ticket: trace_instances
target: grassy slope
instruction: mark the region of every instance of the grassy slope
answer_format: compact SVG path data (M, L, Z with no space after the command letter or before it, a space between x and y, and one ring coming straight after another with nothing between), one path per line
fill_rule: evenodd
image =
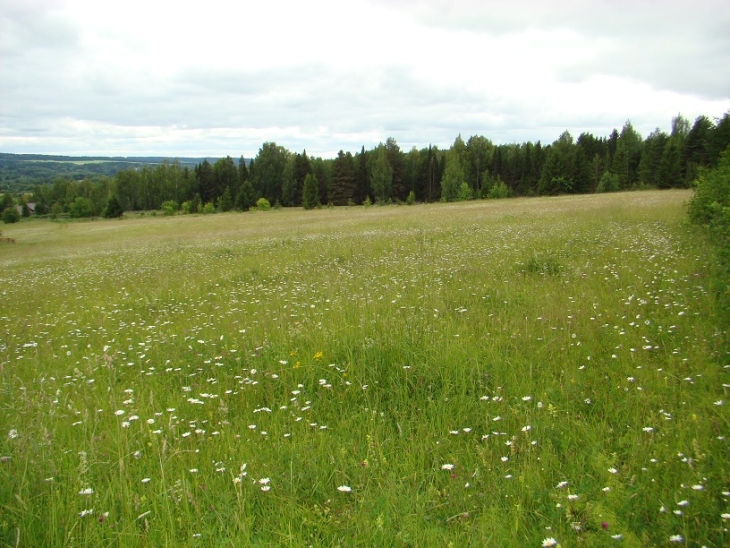
M718 352L727 336L715 330L708 279L710 257L697 233L683 222L686 192L673 191L406 207L343 209L65 223L27 221L3 228L18 244L0 246L0 432L18 431L0 442L0 491L2 544L85 544L157 545L187 543L277 545L536 545L551 536L564 544L612 545L619 534L628 545L665 544L672 534L691 542L720 545L728 541L721 515L730 511L726 405L722 405L728 373Z

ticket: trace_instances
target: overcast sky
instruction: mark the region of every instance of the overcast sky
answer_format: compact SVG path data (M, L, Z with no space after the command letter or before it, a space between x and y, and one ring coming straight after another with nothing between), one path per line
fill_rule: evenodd
M0 0L0 152L114 155L255 156L263 141L273 141L291 150L332 158L340 148L354 152L394 136L403 150L429 145L449 146L457 136L484 135L496 143L533 141L552 142L567 128L576 138L584 130L603 137L629 120L644 137L656 127L669 131L672 117L680 113L692 121L701 114L718 118L730 109L730 3L726 0L530 0L526 1L460 0L196 0Z

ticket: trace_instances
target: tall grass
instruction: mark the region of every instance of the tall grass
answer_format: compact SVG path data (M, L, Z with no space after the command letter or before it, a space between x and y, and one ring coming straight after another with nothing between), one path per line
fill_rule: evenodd
M5 230L18 244L0 247L0 544L14 545L482 546L601 545L664 545L672 541L719 546L728 543L727 521L730 517L726 334L717 330L709 279L711 255L685 217L686 192L676 191L404 207L360 208L64 223L24 221Z

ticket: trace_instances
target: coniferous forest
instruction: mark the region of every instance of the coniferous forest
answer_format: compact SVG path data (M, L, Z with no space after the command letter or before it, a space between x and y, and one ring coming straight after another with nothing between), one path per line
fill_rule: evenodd
M721 152L730 144L730 112L721 118L713 120L702 115L692 123L680 115L672 119L670 133L657 129L643 138L627 120L623 128L601 138L584 132L576 138L565 130L553 143L496 144L479 134L464 140L460 134L448 150L432 146L404 151L392 137L371 150L340 152L334 160L309 156L306 151L293 152L271 141L263 144L254 159L224 157L212 162L205 160L191 168L175 161L118 170L113 176L78 181L59 176L50 184L36 185L33 191L17 200L35 203L35 213L66 214L76 217L120 214L124 211L161 209L189 213L238 210L247 211L263 199L272 206L315 208L321 205L355 205L370 203L456 201L483 198L604 192L646 188L688 188L702 167L715 167Z

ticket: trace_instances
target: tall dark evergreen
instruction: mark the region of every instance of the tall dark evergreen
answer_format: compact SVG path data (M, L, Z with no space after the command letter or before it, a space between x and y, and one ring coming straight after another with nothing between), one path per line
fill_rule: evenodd
M309 159L305 149L302 154L294 154L294 161L292 179L292 193L293 203L292 205L297 206L301 205L302 195L304 183L306 176L312 172Z
M197 182L198 193L202 202L204 203L212 202L215 198L215 184L212 166L206 158L204 161L196 166L195 171Z
M355 158L356 167L355 174L355 189L353 198L356 204L362 204L370 194L368 182L368 171L367 166L368 158L364 146L363 146L360 153Z
M394 137L389 137L386 141L385 148L392 171L391 196L394 200L404 201L407 197L409 190L404 182L404 158L399 146Z
M350 152L346 153L340 150L337 157L334 161L332 167L330 200L333 205L346 205L353 200L355 188L355 169L354 160Z

